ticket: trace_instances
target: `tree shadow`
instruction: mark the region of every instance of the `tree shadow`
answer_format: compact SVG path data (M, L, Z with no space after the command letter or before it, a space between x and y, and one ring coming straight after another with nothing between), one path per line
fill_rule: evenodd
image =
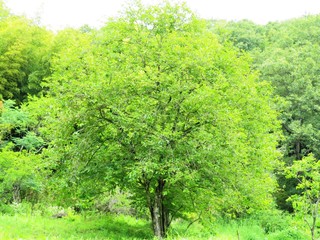
M145 222L141 222L141 220L134 220L133 218L119 217L106 216L104 220L91 225L89 228L83 228L77 229L77 233L82 235L82 239L92 239L93 236L95 240L96 239L113 239L117 240L126 239L133 239L137 240L148 239L153 239L153 233L151 229L150 223ZM95 221L93 219L88 221Z

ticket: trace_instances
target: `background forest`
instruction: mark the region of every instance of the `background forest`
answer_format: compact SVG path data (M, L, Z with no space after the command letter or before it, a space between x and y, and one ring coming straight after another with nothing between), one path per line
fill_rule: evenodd
M137 3L128 7L118 18L108 20L100 30L84 26L79 29L67 29L54 33L26 18L14 15L0 2L0 234L0 239L150 239L154 238L190 239L317 239L320 195L320 83L320 16L309 16L284 22L273 22L266 25L257 25L249 21L232 22L200 19L185 6L166 3L149 7Z

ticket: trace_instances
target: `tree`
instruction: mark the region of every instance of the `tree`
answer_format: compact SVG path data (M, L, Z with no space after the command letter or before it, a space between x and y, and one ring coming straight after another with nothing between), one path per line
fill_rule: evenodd
M39 197L39 193L43 190L43 177L40 171L41 159L39 155L25 151L17 152L11 150L10 145L0 150L0 193L1 201L6 204L11 203L20 203L24 200L34 203L38 201Z
M295 178L299 182L296 187L300 192L300 194L292 195L288 200L292 202L297 214L301 215L309 228L312 238L312 240L316 239L316 226L319 215L320 191L320 162L311 154L305 157L301 160L295 161L292 166L287 168L287 172L286 176L289 178Z
M319 80L318 76L319 70L319 51L318 36L320 32L319 24L320 20L319 16L311 16L280 23L274 23L266 25L265 36L267 42L269 42L263 51L254 53L255 65L257 69L261 72L261 79L271 82L274 87L274 98L282 97L277 107L281 113L280 118L284 137L280 143L280 148L283 152L284 156L283 160L286 166L290 166L294 160L299 160L311 153L318 159L320 157L319 146L320 127L319 122L319 102L320 98L319 91ZM291 204L285 200L291 195L297 193L296 186L297 183L295 179L287 179L279 172L278 177L281 188L276 196L279 207L289 211L293 211Z
M286 166L290 166L294 160L301 159L311 153L318 159L320 146L319 145L320 128L319 123L319 82L318 78L319 68L319 43L318 38L320 31L319 25L320 21L319 16L308 16L301 18L279 23L270 23L264 26L255 25L247 21L241 21L237 23L229 22L213 22L211 29L219 34L220 39L227 42L229 41L242 50L249 51L253 58L254 68L260 71L260 78L271 83L274 88L274 99L278 99L277 104L277 108L281 113L279 117L281 121L284 138L281 140L279 148L283 153L284 157L283 160ZM277 204L282 209L293 211L291 203L285 200L290 196L295 194L297 182L293 179L286 179L281 170L278 173L279 190L276 194Z
M271 172L277 162L278 153L276 149L278 135L276 114L272 107L270 96L271 88L264 82L258 82L256 73L250 70L250 58L231 47L221 45L213 34L207 31L205 25L194 16L185 6L167 4L145 8L139 4L131 7L124 16L110 21L98 33L84 33L72 35L70 40L74 45L54 58L53 73L49 83L50 92L47 97L55 100L55 109L51 109L50 131L54 139L51 145L51 157L70 177L70 185L75 184L86 186L85 182L91 181L93 188L106 185L112 188L118 186L131 192L136 205L146 206L149 210L155 236L163 239L173 218L185 217L192 211L210 215L223 210L231 214L240 215L257 208L264 208L272 202L270 195L275 185ZM90 189L83 193L90 195Z
M209 20L209 28L218 35L219 38L223 41L230 41L233 45L242 50L248 52L253 53L256 51L260 51L264 50L265 46L267 45L268 39L266 35L267 28L263 26L257 25L250 21L246 20L235 22L230 22L218 20Z
M29 20L22 17L11 15L9 13L2 15L3 10L2 2L0 5L0 87L0 98L5 100L10 99L14 100L19 104L27 99L27 95L38 95L42 90L41 82L43 82L45 77L49 75L49 53L52 37L52 33L38 26Z
M11 142L12 143L16 139L25 137L28 131L28 129L27 131L28 126L31 122L26 113L15 107L15 103L11 100L8 100L4 102L3 106L0 111L0 125L1 129L0 134L0 146L3 147Z
M274 47L263 53L260 66L262 78L271 82L275 88L275 93L283 98L282 105L279 106L282 112L281 116L284 135L287 136L282 143L282 147L286 158L293 159L302 159L302 157L308 155L311 151L316 157L320 156L319 149L319 133L320 128L318 116L320 95L318 90L319 82L318 77L319 68L317 63L320 61L319 56L320 49L318 45L307 43L302 46L294 46L283 49Z
M0 166L0 197L2 202L7 203L19 203L23 200L34 202L38 200L39 192L42 190L43 184L41 161L40 153L44 143L43 139L36 135L34 124L34 121L29 117L27 113L14 106L14 102L8 99L0 110Z

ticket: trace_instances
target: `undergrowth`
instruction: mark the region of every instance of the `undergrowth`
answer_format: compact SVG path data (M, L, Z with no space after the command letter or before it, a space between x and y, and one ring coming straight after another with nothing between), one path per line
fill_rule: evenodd
M48 240L84 240L133 239L137 240L148 239L153 239L150 222L143 219L138 219L132 216L109 214L100 214L94 213L78 214L66 208L67 216L62 218L53 218L52 214L57 211L61 211L61 208L48 208L45 213L37 211L27 211L21 206L17 206L13 213L0 215L0 239L7 240L13 239L26 240L35 240L39 239ZM196 222L191 225L187 222L182 220L177 220L173 222L168 234L168 240L178 239L179 240L194 240L201 239L224 240L299 240L310 239L308 231L303 226L303 222L280 212L274 211L272 212L262 212L248 218L233 220L220 219L205 225Z

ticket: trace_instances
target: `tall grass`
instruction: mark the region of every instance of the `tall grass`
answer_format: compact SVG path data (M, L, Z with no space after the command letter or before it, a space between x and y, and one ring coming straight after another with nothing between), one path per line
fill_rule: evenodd
M270 211L272 212L264 211L257 214L248 218L233 220L220 220L213 224L214 229L215 227L216 234L213 239L218 240L286 240L305 240L310 238L306 229L302 227L302 222L290 215L281 213L280 211Z
M70 218L54 219L54 218L38 216L8 216L4 215L0 217L0 239L49 239L47 240L56 239L76 240L89 239L95 240L102 239L152 239L152 233L149 225L147 222L130 217L122 216L97 216Z
M0 215L0 240L12 239L35 240L39 239L48 240L84 240L133 239L137 240L148 239L153 239L150 222L130 216L116 215L101 215L97 214L85 215L78 215L71 212L67 217L59 219L50 217L49 213L44 216L36 213L21 211L13 215ZM263 212L249 218L234 220L217 220L204 226L197 222L191 225L188 222L181 220L174 221L168 235L168 240L195 240L199 239L210 240L301 240L309 239L309 233L302 227L303 223L299 220L295 219L288 215L284 215L278 212Z

